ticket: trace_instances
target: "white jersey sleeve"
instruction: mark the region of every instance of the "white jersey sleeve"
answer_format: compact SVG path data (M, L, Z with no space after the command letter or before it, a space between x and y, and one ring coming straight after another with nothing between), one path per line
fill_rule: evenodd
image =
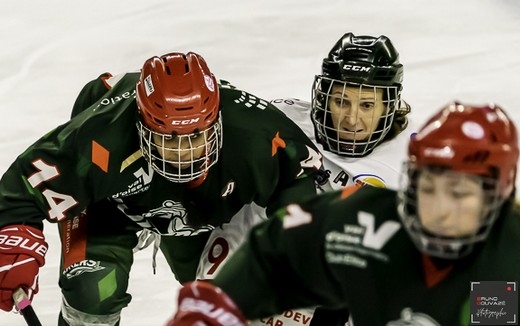
M201 280L208 279L213 279L220 269L225 263L244 241L252 227L267 218L264 208L252 203L253 204L244 205L240 211L235 214L229 222L211 231L210 236L202 253L197 272L197 279Z
M314 127L311 120L311 104L308 102L293 98L278 98L280 99L275 99L270 102L272 104L286 115L302 129L309 138L315 142L315 138Z
M213 279L227 261L243 242L252 227L258 223L266 219L265 209L253 203L248 205L244 205L240 211L234 215L230 222L225 224L221 227L213 230L202 253L197 272L197 279ZM258 320L250 321L249 326L272 325L296 326L309 325L314 309L301 309L299 310L288 310L279 315L267 317Z

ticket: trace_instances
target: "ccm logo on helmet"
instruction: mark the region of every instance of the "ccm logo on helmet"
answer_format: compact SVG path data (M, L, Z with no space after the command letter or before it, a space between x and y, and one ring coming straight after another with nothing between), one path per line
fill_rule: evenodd
M199 118L195 118L193 119L178 120L174 120L170 123L173 125L190 125L196 123L201 119Z
M371 69L371 67L361 66L355 65L351 65L347 64L343 66L343 69L346 70L356 71L365 72L369 72Z

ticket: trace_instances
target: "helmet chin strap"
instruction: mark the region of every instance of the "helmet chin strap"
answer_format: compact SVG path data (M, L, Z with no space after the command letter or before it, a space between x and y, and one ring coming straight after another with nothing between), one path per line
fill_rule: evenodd
M190 189L193 189L201 185L205 180L208 174L208 173L209 170L197 178L187 183L187 187Z
M209 172L209 169L207 169L202 175L193 180L188 182L187 185L188 189L192 189L197 187L203 183L206 179L207 176ZM211 155L206 155L206 151L201 155L206 157L205 165L207 166L211 166L211 162L212 158ZM210 153L212 149L210 147Z
M196 178L188 182L187 183L187 188L189 189L193 189L201 185L206 179L208 175L209 171L209 169L206 170L206 171ZM204 153L202 156L206 156L206 159L205 164L203 163L200 164L201 167L203 165L210 166L211 160L211 158Z

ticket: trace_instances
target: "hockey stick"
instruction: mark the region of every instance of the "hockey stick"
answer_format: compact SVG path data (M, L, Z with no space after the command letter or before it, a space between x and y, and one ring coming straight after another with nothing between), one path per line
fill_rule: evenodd
M18 288L17 290L13 292L13 299L17 308L24 318L28 326L42 326L36 314L26 293L22 288Z

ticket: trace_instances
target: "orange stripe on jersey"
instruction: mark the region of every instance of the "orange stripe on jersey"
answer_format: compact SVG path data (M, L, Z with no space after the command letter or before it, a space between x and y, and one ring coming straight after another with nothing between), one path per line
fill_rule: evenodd
M109 152L109 151L95 141L92 141L92 163L93 163L103 170L104 172L108 172Z
M72 219L61 222L61 233L63 260L63 269L65 269L69 266L75 263L80 262L86 259L86 249L87 227L87 215L82 213L78 216L77 216Z
M340 197L342 199L344 199L348 197L359 189L362 186L355 184L353 185L347 186L342 189Z
M272 156L274 156L278 150L278 148L285 148L286 146L286 144L284 140L279 136L279 132L277 132L275 136L272 140Z

